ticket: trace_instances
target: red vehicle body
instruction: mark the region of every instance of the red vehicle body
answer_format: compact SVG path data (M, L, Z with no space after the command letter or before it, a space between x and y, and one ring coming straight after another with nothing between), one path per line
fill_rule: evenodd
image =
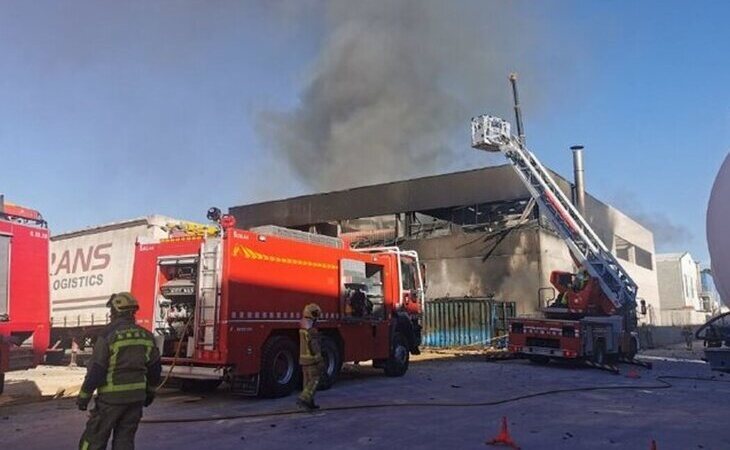
M576 275L566 272L554 271L551 275L551 283L558 292L558 296L552 303L542 310L546 318L531 318L523 317L510 319L508 345L509 351L527 356L532 361L546 363L550 358L585 359L601 365L620 358L632 359L638 350L638 343L636 335L636 313L634 309L628 309L617 315L614 306L601 290L597 280L586 275L584 281L576 281Z
M50 326L48 271L49 235L45 222L37 211L6 203L0 195L0 392L2 392L5 371L28 369L42 362L46 350L49 344Z
M215 387L225 379L235 391L268 396L288 395L297 385L300 375L298 360L299 347L298 330L303 308L309 303L317 303L324 313L317 326L323 338L322 346L325 369L319 388L328 388L335 380L344 361L372 361L389 375L400 376L408 370L408 353L417 353L420 340L419 320L423 295L420 265L416 254L392 248L358 251L342 248L340 240L274 227L267 227L266 231L244 231L232 228L223 229L220 236L175 238L137 244L131 290L141 303L138 322L155 333L162 352L165 370L188 387L202 389ZM354 298L367 301L365 310L355 304Z

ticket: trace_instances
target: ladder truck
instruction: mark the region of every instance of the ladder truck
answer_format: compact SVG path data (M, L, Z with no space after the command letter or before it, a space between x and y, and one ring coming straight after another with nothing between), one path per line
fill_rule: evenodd
M612 362L620 360L632 360L638 349L636 305L637 284L611 253L533 153L526 148L518 108L516 104L519 137L512 136L510 123L500 118L487 115L473 117L471 124L472 148L504 154L544 215L558 234L565 242L579 270L576 274L558 271L551 272L550 281L559 295L547 305L539 305L544 317L538 318L519 317L509 320L508 351L537 363L546 363L551 359L566 359L584 361L591 365L606 368Z

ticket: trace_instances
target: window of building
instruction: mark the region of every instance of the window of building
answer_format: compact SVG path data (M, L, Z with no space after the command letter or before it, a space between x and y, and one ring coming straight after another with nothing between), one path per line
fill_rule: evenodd
M640 247L636 246L635 251L636 264L646 269L653 270L652 255L649 251L647 251Z
M617 258L627 261L631 262L630 255L630 251L632 246L629 242L624 239L619 237L620 236L615 236L615 253Z
M640 247L617 235L614 235L615 250L615 254L617 258L627 261L649 270L653 270L652 253Z

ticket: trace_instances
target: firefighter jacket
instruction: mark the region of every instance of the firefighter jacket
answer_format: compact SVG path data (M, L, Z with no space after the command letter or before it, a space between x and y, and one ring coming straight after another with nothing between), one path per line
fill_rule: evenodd
M312 328L299 330L300 342L300 350L299 363L303 366L308 366L322 363L320 337L317 328L312 327Z
M87 373L79 395L80 399L89 398L96 389L100 399L108 403L117 404L125 404L145 401L148 396L152 396L161 379L161 366L160 355L150 332L136 325L133 318L117 318L102 331L96 341L91 359L87 365Z

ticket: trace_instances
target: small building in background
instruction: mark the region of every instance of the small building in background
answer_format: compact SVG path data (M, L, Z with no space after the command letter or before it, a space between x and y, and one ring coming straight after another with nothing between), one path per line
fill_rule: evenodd
M661 315L660 324L664 326L683 326L688 325L695 326L703 324L707 319L713 315L715 308L708 298L709 292L703 292L701 280L701 273L699 263L694 260L689 252L681 253L668 253L656 255L657 272Z

